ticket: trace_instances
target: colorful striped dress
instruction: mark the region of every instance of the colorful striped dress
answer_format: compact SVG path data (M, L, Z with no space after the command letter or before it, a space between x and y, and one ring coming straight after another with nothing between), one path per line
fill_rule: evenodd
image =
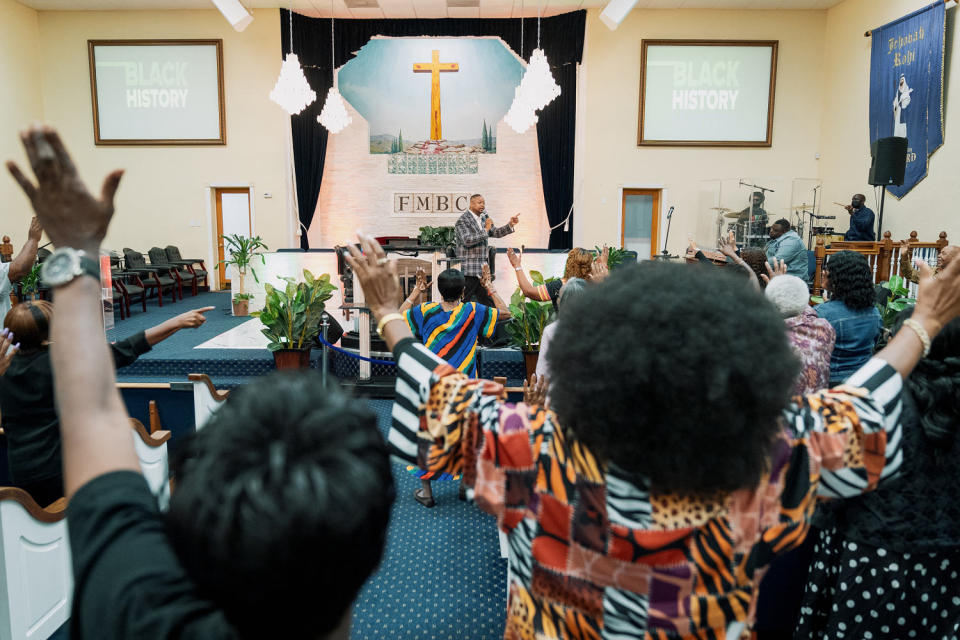
M459 371L472 378L476 377L476 359L477 341L480 336L492 338L499 315L497 309L473 302L461 304L449 311L445 311L439 303L425 303L407 310L404 315L415 337L429 349Z

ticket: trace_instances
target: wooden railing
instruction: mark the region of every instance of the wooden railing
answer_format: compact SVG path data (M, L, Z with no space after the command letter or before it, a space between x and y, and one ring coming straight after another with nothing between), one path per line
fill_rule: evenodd
M818 237L814 251L816 262L813 283L813 295L822 295L822 270L828 256L844 250L850 250L864 255L871 267L875 283L885 282L893 275L899 275L900 243L893 240L890 231L885 231L882 241L861 242L835 241L827 248L822 237ZM920 242L916 231L911 231L909 241L914 257L919 257L931 264L935 264L939 252L948 244L946 231L941 232L935 242Z

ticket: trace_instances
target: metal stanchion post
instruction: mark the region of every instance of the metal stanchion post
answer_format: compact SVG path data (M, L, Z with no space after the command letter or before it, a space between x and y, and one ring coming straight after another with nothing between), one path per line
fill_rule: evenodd
M322 383L325 389L327 385L328 363L328 352L326 344L328 340L327 336L329 323L325 313L322 317L322 336L324 341L322 353L322 365L321 369L322 377Z

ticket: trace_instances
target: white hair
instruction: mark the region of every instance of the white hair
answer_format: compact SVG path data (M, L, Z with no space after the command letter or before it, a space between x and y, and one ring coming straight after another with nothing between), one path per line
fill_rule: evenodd
M775 305L785 319L799 315L809 305L809 291L806 283L800 277L789 275L781 275L771 279L764 292L767 299Z

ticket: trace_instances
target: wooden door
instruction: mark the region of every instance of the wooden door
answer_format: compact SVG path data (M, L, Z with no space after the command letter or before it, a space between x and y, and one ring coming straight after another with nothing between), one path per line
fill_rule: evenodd
M252 234L252 224L250 208L250 190L246 188L215 188L216 214L216 240L218 261L221 265L225 257L224 243L222 239L224 235L238 234L250 238ZM219 289L224 289L230 287L230 268L217 269Z
M658 235L660 211L661 189L623 189L622 202L621 246L629 250L637 251L639 260L649 259L657 254L659 239Z

